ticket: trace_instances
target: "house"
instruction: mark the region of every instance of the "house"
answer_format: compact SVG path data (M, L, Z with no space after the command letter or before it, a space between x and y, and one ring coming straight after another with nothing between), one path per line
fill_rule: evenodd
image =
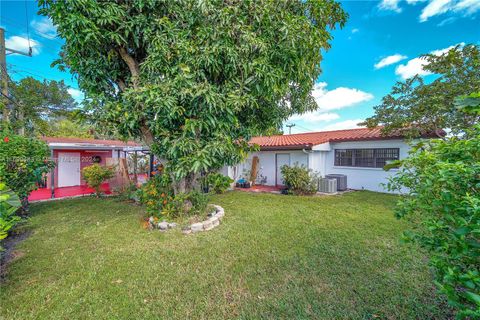
M116 140L110 140L79 138L49 137L40 138L47 143L51 152L51 159L55 161L56 165L54 169L46 176L39 189L32 192L28 199L33 200L42 200L61 197L88 194L94 192L86 184L82 178L81 171L84 167L97 163L103 165L118 164L118 159L126 157L127 152L133 152L145 150L142 146L134 142L127 142ZM109 191L109 186L107 183L104 187L105 191Z
M386 135L381 134L381 127L370 129L364 128L296 134L253 137L250 143L260 146L260 151L251 153L245 162L233 167L224 168L223 172L235 180L250 176L253 158L257 163L257 182L269 186L283 186L283 179L280 168L284 165L302 165L324 176L328 174L342 174L347 176L347 188L382 192L386 191L382 185L397 170L384 171L383 167L390 161L406 158L410 148L403 135L398 133ZM423 134L423 138L438 137L434 134Z

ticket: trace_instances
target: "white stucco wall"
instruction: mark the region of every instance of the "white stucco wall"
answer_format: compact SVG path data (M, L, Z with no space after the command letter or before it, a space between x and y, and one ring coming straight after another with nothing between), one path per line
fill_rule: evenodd
M230 168L230 172L229 176L235 180L237 180L242 177L244 171L251 170L252 160L253 156L258 156L259 160L259 175L265 176L267 179L266 185L270 185L272 186L276 184L276 154L290 154L290 165L295 165L295 164L308 166L310 161L310 155L305 153L302 151L296 151L286 150L284 151L262 151L251 153L245 161L234 168Z
M325 171L322 171L322 175L329 174L343 174L347 175L347 182L348 188L362 190L368 190L382 192L387 192L381 184L387 182L389 177L395 174L396 169L385 171L381 168L368 168L346 167L339 167L334 165L334 149L340 149L363 148L399 148L400 159L404 159L408 156L408 152L410 148L408 144L401 140L384 140L380 141L365 141L353 142L331 143L331 151L325 152L326 156L326 160L325 163L326 167Z
M334 165L334 149L341 149L368 148L400 148L400 159L407 157L410 146L401 140L382 140L378 141L369 141L347 142L325 144L316 150L305 152L300 150L262 151L250 153L246 161L234 167L222 170L222 173L227 174L236 181L242 177L245 170L250 170L253 156L258 156L259 160L259 174L267 177L266 185L276 185L276 154L290 154L290 165L297 163L300 165L304 165L323 176L327 174L343 174L347 175L347 180L348 188L362 190L368 190L382 192L387 192L381 184L387 182L389 177L393 175L397 170L393 169L387 172L380 168L338 167Z

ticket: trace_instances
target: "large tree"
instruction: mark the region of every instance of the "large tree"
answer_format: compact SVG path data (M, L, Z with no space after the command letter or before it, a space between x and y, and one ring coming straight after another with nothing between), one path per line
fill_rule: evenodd
M12 82L9 86L9 91L12 103L10 105L11 109L9 118L11 128L22 135L44 135L51 131L52 123L69 116L71 112L77 108L77 104L68 91L69 87L62 81L48 80L40 81L31 77L26 77L17 82Z
M75 0L40 0L41 13L50 17L57 28L59 36L66 40L58 63L63 67L67 66L78 78L80 86L86 93L98 121L104 125L112 126L124 137L141 138L159 157L167 160L167 168L172 176L176 193L189 191L199 172L216 168L239 161L248 149L247 141L253 133L280 126L290 115L316 109L316 104L309 93L321 70L322 51L329 48L330 30L345 23L347 16L338 3L332 0L174 0L117 1Z
M448 129L455 133L462 133L473 125L479 122L480 118L479 114L470 114L460 111L455 102L457 97L469 94L476 91L480 88L480 50L478 45L466 45L456 47L440 55L428 54L420 57L425 60L424 70L432 73L436 78L427 84L422 77L417 75L403 82L397 82L390 93L384 97L381 104L375 107L375 115L366 120L366 124L370 127L384 125L384 131L389 132L393 130L403 130L412 136L416 136L422 131L433 131L441 129Z

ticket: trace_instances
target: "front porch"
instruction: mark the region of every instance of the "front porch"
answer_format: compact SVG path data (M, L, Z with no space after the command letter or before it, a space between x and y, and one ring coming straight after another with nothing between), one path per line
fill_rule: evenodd
M54 195L52 198L52 188L41 188L34 191L29 195L28 200L31 202L49 200L53 198L57 199L73 197L85 196L92 195L95 191L94 189L89 187L86 185L81 185L79 186L61 187L53 189ZM104 183L101 187L102 191L106 194L111 194L112 192L109 183Z

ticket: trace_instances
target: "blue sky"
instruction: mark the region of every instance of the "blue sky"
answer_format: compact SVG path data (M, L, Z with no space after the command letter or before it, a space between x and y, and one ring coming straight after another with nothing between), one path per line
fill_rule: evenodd
M384 0L380 1L342 1L343 8L349 13L350 17L344 29L333 31L332 48L324 54L324 59L321 65L323 71L312 91L320 108L314 113L292 117L287 123L293 123L292 133L349 128L355 127L360 121L373 114L373 106L379 104L382 97L388 93L395 82L419 73L427 79L432 76L424 73L419 55L430 52L439 53L452 46L462 43L471 43L480 44L480 0ZM33 1L16 1L2 0L0 4L0 25L6 29L6 46L25 51L28 47L28 33L34 56L7 55L7 65L12 78L17 79L28 76L65 81L71 87L70 92L79 101L83 97L74 78L69 74L49 67L57 57L62 40L55 37L55 29L48 20L37 15L37 4Z

